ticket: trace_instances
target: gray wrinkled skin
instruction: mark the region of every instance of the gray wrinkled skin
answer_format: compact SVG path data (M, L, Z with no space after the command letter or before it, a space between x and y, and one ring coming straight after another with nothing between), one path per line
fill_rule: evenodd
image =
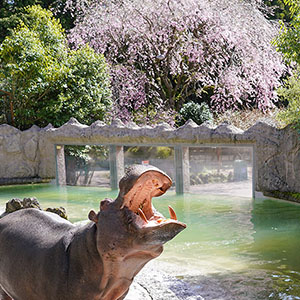
M101 201L99 213L92 211L88 214L91 222L84 226L76 226L55 214L38 210L34 208L22 209L9 214L0 219L0 300L120 300L124 299L135 276L147 262L156 257L162 252L163 244L172 238L185 228L185 224L175 220L166 220L155 223L161 216L151 210L151 198L163 194L172 184L171 179L158 168L150 167L134 167L128 170L125 176L120 182L120 193L116 200L106 199ZM144 221L138 214L138 207L142 207L148 220ZM151 226L147 223L152 217Z

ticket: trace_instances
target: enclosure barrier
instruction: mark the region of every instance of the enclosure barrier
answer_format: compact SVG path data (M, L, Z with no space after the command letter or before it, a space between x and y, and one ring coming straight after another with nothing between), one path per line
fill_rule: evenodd
M69 122L58 128L49 125L44 128L34 126L24 132L5 124L0 126L0 181L6 183L17 178L39 179L56 178L58 184L65 184L64 153L64 145L108 145L110 150L110 161L111 187L116 188L119 180L124 172L123 155L122 146L127 145L143 146L148 145L173 147L175 152L176 186L177 192L181 193L189 190L189 168L188 155L189 147L208 146L253 147L253 176L255 190L265 194L280 193L286 195L300 192L300 183L296 176L300 170L300 147L298 133L290 127L279 129L265 122L259 122L245 131L226 123L216 126L205 124L199 126L190 120L184 125L176 129L163 122L154 127L146 126L139 126L134 123L123 124L120 120L116 120L109 125L98 121L89 126L81 124L72 117Z

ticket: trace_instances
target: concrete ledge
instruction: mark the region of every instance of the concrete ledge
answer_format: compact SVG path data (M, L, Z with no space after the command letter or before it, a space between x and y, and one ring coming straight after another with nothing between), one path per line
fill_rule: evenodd
M23 184L40 183L48 183L53 179L49 178L48 178L30 177L28 178L0 178L0 185L6 185Z

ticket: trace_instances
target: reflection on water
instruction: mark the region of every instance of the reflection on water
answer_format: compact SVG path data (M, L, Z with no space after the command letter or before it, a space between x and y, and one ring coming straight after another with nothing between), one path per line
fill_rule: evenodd
M280 292L282 299L300 299L300 258L299 254L300 244L300 206L286 202L282 202L269 200L263 201L256 201L253 206L252 217L251 221L253 222L255 231L254 238L254 242L248 252L257 258L252 264L255 268L259 269L263 268L271 272L274 284ZM293 298L289 298L288 295L293 295Z
M177 196L171 192L153 201L156 208L164 214L168 215L168 204L175 209L179 219L188 224L188 228L166 245L165 250L159 260L161 264L170 263L175 266L172 275L189 283L193 289L193 293L201 295L204 299L300 299L300 206L292 203L269 200L252 200L248 198L221 196L199 195L191 195ZM51 207L64 206L67 210L70 220L74 222L86 219L90 209L98 209L100 201L107 197L115 198L117 193L104 188L67 187L59 188L47 185L29 185L25 186L0 187L0 211L4 209L5 202L12 198L20 198L34 196L39 199L44 208Z

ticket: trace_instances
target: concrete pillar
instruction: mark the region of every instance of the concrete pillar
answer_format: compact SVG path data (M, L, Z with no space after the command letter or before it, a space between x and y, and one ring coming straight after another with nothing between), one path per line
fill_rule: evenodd
M256 184L258 176L257 171L257 162L256 149L256 145L253 145L251 149L252 155L252 198L255 199L256 195Z
M176 193L178 194L182 194L189 191L190 187L190 182L189 161L189 149L188 147L176 146L175 149L175 159L176 179Z
M56 168L56 184L59 185L66 185L66 170L65 159L64 146L62 145L55 145L55 150Z
M109 154L110 174L110 179L111 189L114 190L118 189L118 185L121 178L123 177L124 173L124 157L123 146L118 146L112 145L110 146L109 147Z

